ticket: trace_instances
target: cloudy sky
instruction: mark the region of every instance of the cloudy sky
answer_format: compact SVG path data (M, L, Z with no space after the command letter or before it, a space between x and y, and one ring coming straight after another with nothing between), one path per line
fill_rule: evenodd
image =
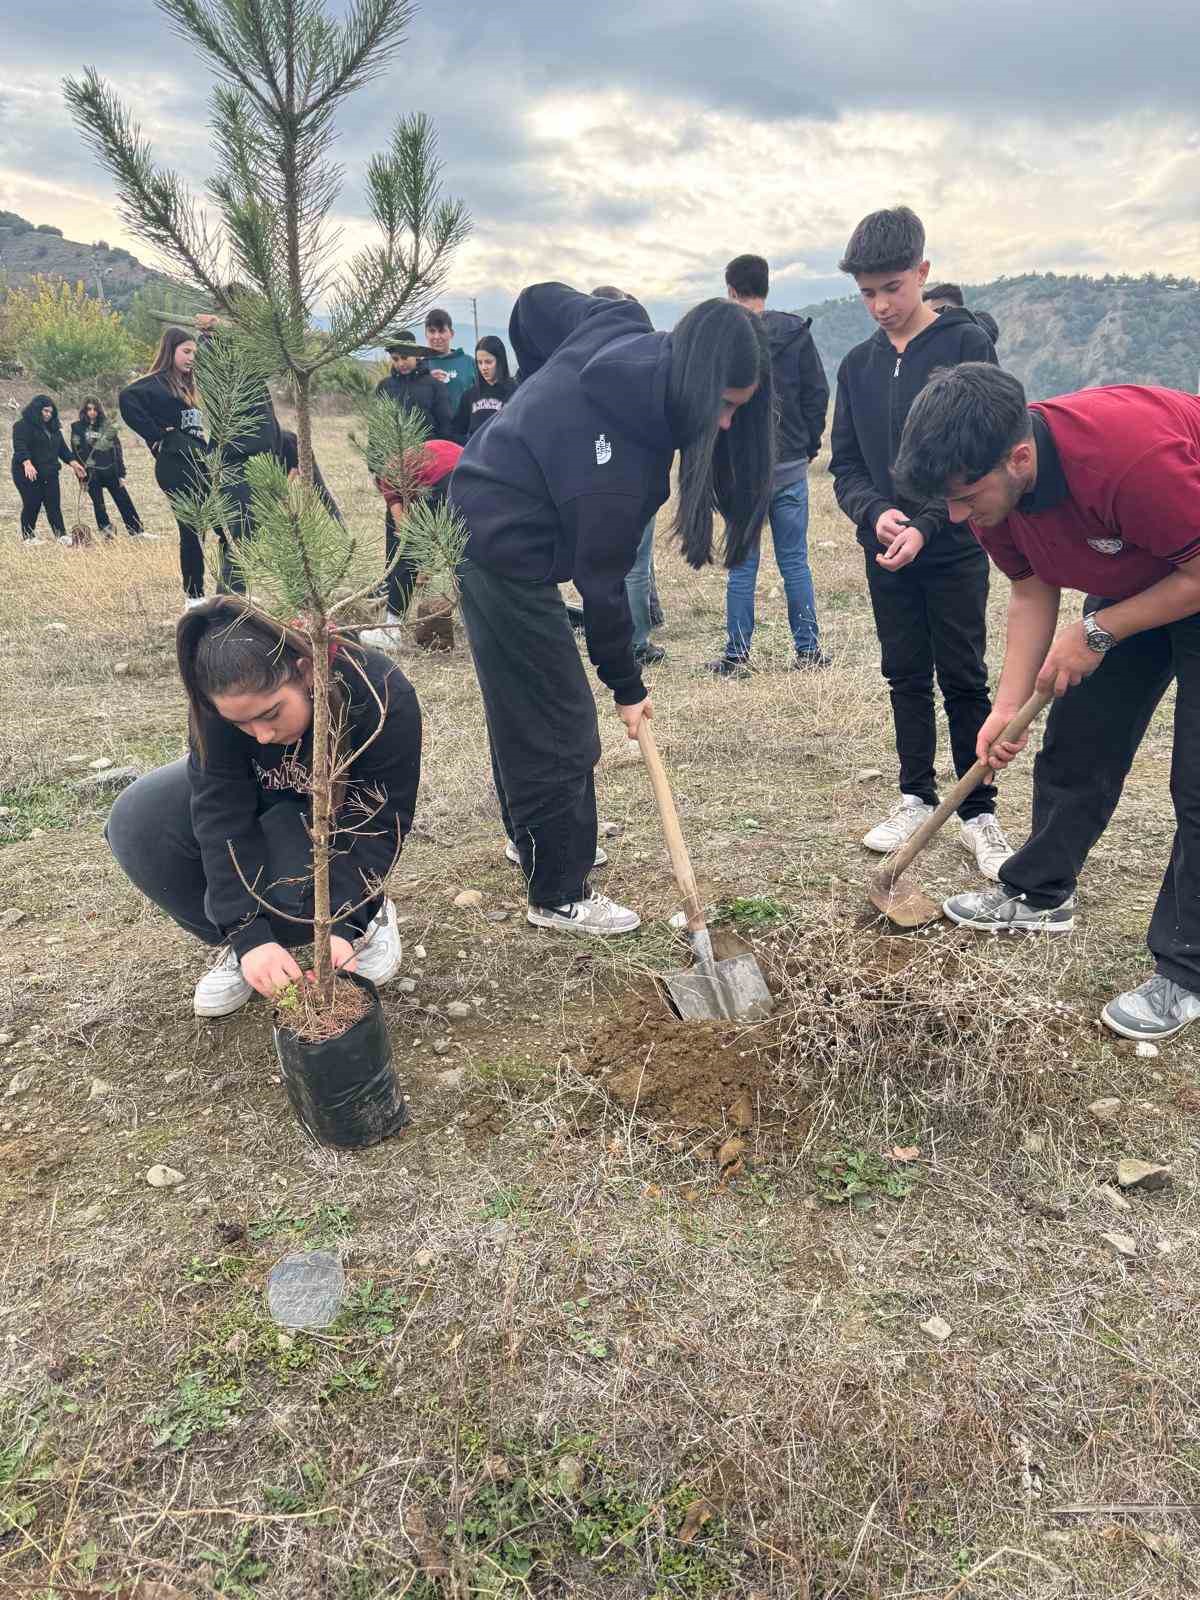
M339 153L349 171L341 214L347 246L364 236L353 176L401 111L426 110L438 126L448 189L467 201L475 234L459 254L445 300L459 315L477 294L482 323L504 323L512 296L527 282L554 276L586 288L605 279L637 292L663 326L691 302L722 290L722 266L732 254L753 249L772 261L775 304L791 307L847 291L835 265L853 223L867 210L904 200L924 216L935 274L973 281L1029 270L1196 272L1200 197L1200 38L1194 0L740 0L604 0L580 6L566 0L444 1L416 15L399 61L347 109ZM208 171L205 119L208 79L148 0L108 0L86 7L27 6L7 25L0 71L0 205L86 241L100 236L148 256L117 220L110 183L75 133L61 103L60 76L94 64L133 105L159 156L201 187Z

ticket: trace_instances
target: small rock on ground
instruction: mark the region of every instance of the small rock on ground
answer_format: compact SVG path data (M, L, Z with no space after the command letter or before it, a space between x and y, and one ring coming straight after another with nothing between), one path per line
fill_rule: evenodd
M464 1020L469 1018L473 1015L471 1006L461 1001L451 1001L445 1007L445 1016L451 1020Z
M89 1092L89 1100L98 1100L106 1097L113 1092L113 1085L98 1077L94 1077L91 1081Z
M396 986L399 991L406 994L411 994L415 992L417 987L415 979L409 978L403 978L398 981Z
M599 831L603 837L614 838L620 836L624 830L624 825L613 821L606 821L599 824Z
M145 1173L145 1181L149 1186L157 1188L168 1188L176 1186L184 1181L184 1174L175 1169L162 1165L154 1165Z
M1118 1163L1117 1180L1119 1187L1124 1190L1135 1189L1147 1191L1161 1190L1169 1184L1172 1176L1171 1167L1133 1159L1123 1159Z
M12 1098L27 1091L35 1081L37 1069L33 1067L27 1067L17 1071L11 1079L5 1092L4 1098Z
M1109 1097L1093 1101L1088 1107L1088 1112L1092 1119L1103 1126L1111 1125L1119 1119L1122 1107L1122 1102L1119 1098Z
M447 1090L456 1090L461 1088L466 1072L465 1066L446 1070L439 1073L436 1080L438 1087Z
M1140 1058L1152 1059L1158 1057L1159 1053L1159 1048L1150 1041L1143 1040L1136 1043L1135 1050L1135 1055Z
M16 907L10 907L0 913L0 932L7 931L24 920L27 914L24 910Z
M1118 1232L1102 1233L1101 1238L1113 1255L1120 1259L1130 1259L1136 1256L1136 1242L1130 1235Z
M856 776L856 782L862 784L881 779L883 776L881 769L871 768L859 771Z
M1114 1211L1120 1214L1128 1214L1133 1210L1129 1201L1116 1190L1109 1186L1104 1185L1097 1188L1097 1196Z
M438 1056L444 1056L451 1048L449 1039L442 1038L434 1041L432 1047L433 1053Z
M932 1340L937 1343L942 1343L950 1337L953 1331L949 1323L939 1316L934 1315L920 1325L922 1331Z
M74 781L71 786L75 791L105 791L123 788L133 783L140 775L139 769L133 766L110 767Z
M98 772L108 768L111 768L114 764L111 758L101 757L93 760L88 763L89 767L94 771Z
M425 1269L432 1265L435 1259L434 1252L428 1249L422 1249L415 1254L414 1258L414 1266L420 1269Z
M480 909L483 904L483 896L480 891L473 889L465 889L454 896L453 904L457 907L467 909Z

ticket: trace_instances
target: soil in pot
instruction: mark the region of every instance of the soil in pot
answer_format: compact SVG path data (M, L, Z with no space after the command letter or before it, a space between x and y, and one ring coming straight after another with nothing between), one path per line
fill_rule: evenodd
M392 1063L392 1047L376 989L370 981L354 973L338 975L335 1004L329 1013L317 1019L307 1010L293 1028L288 1012L277 1011L274 1034L277 1054L288 1097L301 1125L317 1143L338 1148L358 1148L377 1143L406 1127L409 1118Z

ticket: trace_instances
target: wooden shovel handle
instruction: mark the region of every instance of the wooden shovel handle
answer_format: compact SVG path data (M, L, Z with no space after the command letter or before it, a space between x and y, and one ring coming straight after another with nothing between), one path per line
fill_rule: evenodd
M643 716L638 725L638 739L644 762L649 774L675 877L682 897L689 931L696 932L705 929L705 921L690 857L682 833L669 781L648 719Z
M885 862L880 875L893 883L963 802L993 770L987 761L977 761L901 848ZM998 741L1011 741L1021 737L1054 697L1048 694L1035 693L1022 706L998 736Z

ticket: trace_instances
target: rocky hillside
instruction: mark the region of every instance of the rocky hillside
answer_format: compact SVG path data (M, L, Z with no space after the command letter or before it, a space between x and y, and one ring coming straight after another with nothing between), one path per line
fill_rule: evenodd
M95 295L102 286L103 295L117 310L124 310L135 292L148 284L167 281L163 275L142 265L130 252L122 248L111 248L104 240L89 244L65 239L61 230L46 224L35 226L14 212L0 210L0 273L9 286L19 287L36 275L59 277L70 282L83 281L89 293Z
M1004 366L1020 377L1033 399L1085 387L1122 382L1155 383L1194 392L1200 387L1200 284L1192 279L1065 276L1047 273L1000 279L988 284L963 286L968 306L990 312L1000 326L999 358ZM874 327L858 299L842 299L806 306L802 314L813 317L813 333L832 384L839 362L850 347L870 335Z

